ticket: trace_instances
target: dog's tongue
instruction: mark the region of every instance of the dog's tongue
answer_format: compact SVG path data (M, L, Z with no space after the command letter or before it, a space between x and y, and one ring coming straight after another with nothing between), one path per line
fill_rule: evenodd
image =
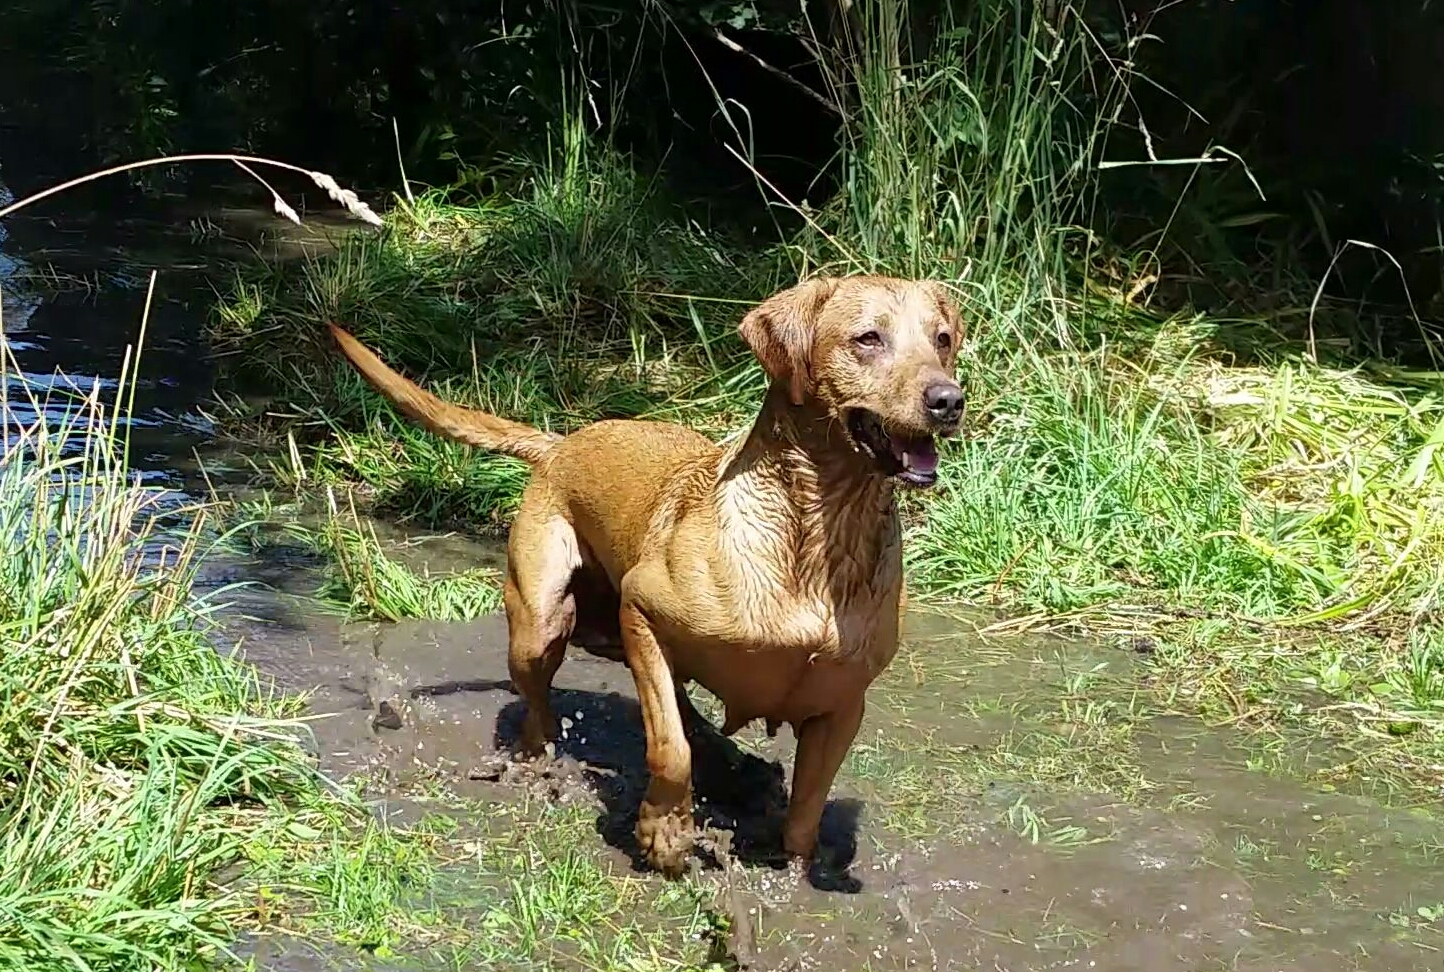
M892 450L904 469L923 474L930 474L936 471L938 464L938 456L934 441L930 438L910 438L894 434L890 436Z

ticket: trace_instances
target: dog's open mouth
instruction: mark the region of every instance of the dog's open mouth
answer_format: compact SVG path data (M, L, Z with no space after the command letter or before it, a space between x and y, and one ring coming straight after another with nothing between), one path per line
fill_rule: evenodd
M847 428L855 444L870 455L885 474L909 485L924 488L933 486L937 482L938 454L933 435L917 435L889 432L875 414L865 409L853 409L847 416Z

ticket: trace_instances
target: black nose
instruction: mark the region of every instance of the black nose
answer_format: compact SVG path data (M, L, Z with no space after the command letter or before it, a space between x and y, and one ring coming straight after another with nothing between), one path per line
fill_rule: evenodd
M954 424L960 420L964 404L964 393L960 386L952 382L943 381L930 384L924 391L923 396L925 407L933 419L943 424Z

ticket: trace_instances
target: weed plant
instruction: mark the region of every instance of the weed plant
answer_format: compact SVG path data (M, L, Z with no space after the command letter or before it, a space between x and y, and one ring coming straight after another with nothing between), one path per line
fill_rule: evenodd
M191 594L208 515L205 507L177 508L161 493L132 482L126 471L122 403L108 407L94 392L71 401L31 401L33 420L19 425L6 408L6 439L0 465L0 698L0 966L13 970L179 968L224 946L245 912L244 902L216 884L218 870L241 857L246 841L284 802L315 794L313 772L287 730L292 704L265 691L251 670L214 649L205 606Z

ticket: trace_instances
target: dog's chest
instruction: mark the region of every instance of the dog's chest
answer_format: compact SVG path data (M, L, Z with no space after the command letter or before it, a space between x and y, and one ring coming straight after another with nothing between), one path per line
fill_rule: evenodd
M814 606L815 614L807 628L811 633L792 650L775 657L777 666L775 688L760 714L795 723L835 708L841 700L850 699L867 690L892 661L898 646L897 604L895 598L890 605L879 599L865 599L851 602L842 610ZM760 697L743 704L740 709L764 700Z
M874 677L891 660L896 651L898 635L898 593L895 589L889 593L868 591L866 595L837 603L822 600L814 602L811 608L815 616L813 641L809 653L811 657L833 661L860 662Z
M875 676L896 652L901 578L900 560L871 564L866 572L818 571L808 577L770 578L756 574L744 575L742 582L748 594L733 601L739 608L739 631L754 649L790 652L812 662L818 660L859 662Z
M795 724L830 710L867 689L893 659L898 645L898 604L895 596L891 602L870 598L837 609L824 599L758 601L768 607L756 613L744 610L706 639L692 642L691 650L676 653L677 673L697 680L725 703L729 724L742 724L761 717Z
M875 496L835 490L797 494L795 482L786 490L771 481L736 484L720 508L718 558L711 575L723 593L717 602L732 609L724 624L748 650L782 650L808 658L864 660L869 668L885 665L895 651L902 565L900 523L888 492Z

